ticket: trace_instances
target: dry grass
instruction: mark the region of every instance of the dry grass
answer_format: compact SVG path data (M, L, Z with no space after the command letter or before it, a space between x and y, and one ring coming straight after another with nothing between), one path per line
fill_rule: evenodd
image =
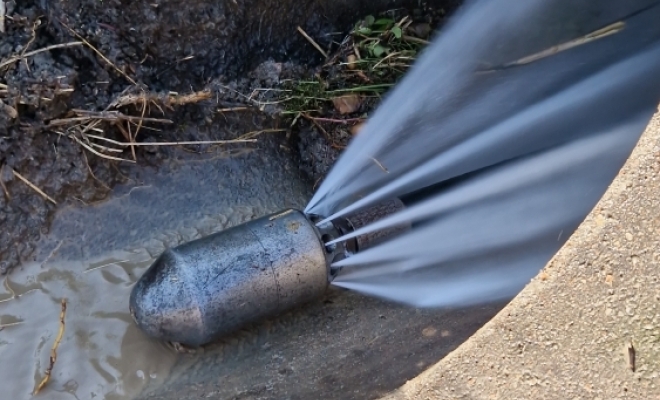
M36 28L41 24L38 18L33 26L31 38L21 52L5 60L0 60L0 70L38 54L52 50L83 46L89 48L107 65L128 81L131 85L113 100L102 111L73 109L61 117L48 121L45 126L39 127L35 131L48 131L73 140L86 151L98 157L116 161L136 163L137 159L136 148L142 146L220 145L252 143L256 141L254 133L251 137L232 140L198 141L177 141L150 143L137 142L138 136L142 130L157 130L161 126L174 124L171 119L150 117L152 108L165 115L165 110L174 111L176 107L199 103L212 99L212 92L205 90L181 94L176 92L154 93L138 83L121 68L116 65L88 41L62 21L58 22L78 40L68 43L56 44L31 51L27 51L36 38ZM0 82L0 111L12 119L19 118L16 108L2 101L2 97L9 94L11 88L6 84ZM16 176L50 202L56 204L54 200L20 174ZM76 89L72 88L58 88L54 92L55 96L63 94L69 95ZM219 112L238 111L242 108L217 110ZM42 101L54 101L50 98L41 98ZM113 139L119 134L123 140ZM126 150L130 150L130 157L125 155ZM4 187L5 194L9 195Z
M174 122L169 119L127 115L118 111L104 111L100 112L80 110L71 110L72 117L51 120L46 128L63 136L74 140L89 152L103 158L119 161L137 162L135 148L143 146L170 146L193 145L221 145L243 143L254 143L257 139L243 138L228 140L153 142L136 142L138 132L143 128L147 128L145 123L160 124L170 124ZM120 141L106 137L105 133L108 127L116 127L122 134L126 141ZM130 98L136 101L141 101L144 108L151 97L158 97L146 95ZM132 159L118 157L129 147L132 151Z

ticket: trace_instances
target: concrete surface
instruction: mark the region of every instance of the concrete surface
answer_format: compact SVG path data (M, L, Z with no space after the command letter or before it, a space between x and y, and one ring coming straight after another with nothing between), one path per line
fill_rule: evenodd
M634 152L608 191L585 221L555 257L510 304L466 342L442 360L382 400L425 399L603 399L660 399L660 254L658 250L660 233L660 112L652 120ZM633 372L630 358L633 353L635 359Z

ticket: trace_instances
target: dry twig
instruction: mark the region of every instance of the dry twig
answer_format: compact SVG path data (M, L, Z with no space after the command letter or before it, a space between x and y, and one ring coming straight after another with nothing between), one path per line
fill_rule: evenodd
M630 368L632 372L636 372L636 351L632 341L630 341L627 349L628 353L628 360L629 368Z
M317 117L313 117L309 116L309 119L320 122L324 122L335 123L346 125L353 123L358 123L363 122L367 119L362 117L351 118L341 119L333 118Z
M80 35L67 25L61 21L59 22L85 45L93 51L104 61L114 69L131 83L137 86L137 82L127 75L124 71L119 68L106 57L103 54Z
M383 172L388 173L389 173L389 170L379 161L375 158L373 157L369 157Z
M242 139L220 140L194 141L184 141L162 142L151 142L129 143L122 142L107 138L96 135L90 135L87 137L99 140L105 141L112 144L120 146L166 146L189 145L209 145L226 144L249 143L253 143L257 141L254 139Z
M1 166L0 164L0 186L3 190L6 197L7 201L11 201L12 198L2 178L2 173L5 166L3 163Z
M425 46L431 43L427 40L408 35L402 35L402 39L403 39L410 42L414 42Z
M47 200L56 205L57 205L57 203L53 198L49 196L26 178L14 170L12 168L13 175L22 181L32 189Z
M270 133L285 132L288 130L286 129L282 129L275 128L271 129L266 129L253 131L246 133L242 135L238 138L235 140L249 140L263 133ZM257 140L253 140L251 141L255 141Z
M311 38L299 25L297 28L298 32L316 48L323 56L326 60L328 58L328 54L322 49L318 43Z
M67 48L82 45L83 42L78 41L76 42L72 42L61 44L52 45L17 56L12 57L0 63L0 69L6 66L10 65L23 59L43 52L61 48Z
M567 50L589 43L614 34L618 33L624 29L626 25L622 20L599 29L581 37L551 47L539 52L519 59L515 61L496 68L492 68L485 71L485 72L528 64L554 55Z
M49 122L48 127L54 127L68 125L74 122L88 122L93 120L115 122L125 121L136 122L142 121L145 122L150 122L170 124L174 122L168 119L151 118L132 116L124 114L118 111L91 111L75 109L71 111L79 117L64 118L62 119L54 119Z
M8 277L9 279L8 274L5 278L4 283L4 285L8 291L9 293L10 291L11 296L5 299L1 300L0 299L0 303L8 302L9 301L13 300L18 297L17 296L13 289L10 287Z
M25 322L21 321L18 321L16 322L4 324L0 324L0 331L4 330L6 328L23 324Z
M67 304L66 299L61 299L61 306L59 331L51 349L49 360L49 365L45 372L45 376L34 390L33 395L38 394L48 382L50 378L53 368L57 359L57 349L62 339L64 333L65 327L65 319Z
M34 22L31 31L31 37L27 43L23 48L20 55L22 58L34 42L36 40L37 34L36 29L41 25L41 21L38 17Z
M135 148L142 146L168 146L191 145L218 145L244 143L253 143L257 141L246 136L231 140L185 141L157 142L136 142L136 136L141 128L148 129L142 122L150 122L171 124L172 120L166 119L145 117L147 103L153 99L146 97L133 97L133 100L141 101L143 115L138 117L124 114L118 111L99 111L71 110L77 116L73 117L50 120L48 128L67 127L62 131L53 130L58 134L68 137L75 141L88 151L100 157L117 161L136 162ZM115 125L125 137L126 141L119 141L102 136L104 130L98 127L102 121ZM120 153L128 148L131 148L133 159L121 158L110 154ZM130 127L130 123L138 127L134 133ZM127 123L126 127L122 127L122 123ZM258 133L269 131L265 130Z
M222 113L229 112L246 111L250 109L249 107L243 106L239 106L235 107L221 108L217 109L217 112Z
M316 118L311 116L306 113L301 113L300 116L306 119L312 123L324 136L329 143L332 148L340 150L345 148L346 146L341 145L336 143L332 138L330 134L321 126Z
M5 31L5 22L6 8L4 0L0 0L0 33L4 33Z
M111 156L100 152L96 150L92 147L84 142L80 139L74 134L65 135L64 133L58 132L63 135L67 136L75 141L79 144L84 148L94 154L102 158L105 158L111 160L119 161L123 161L135 163L135 161L118 157Z
M93 179L97 181L104 188L109 191L112 189L109 186L99 179L96 176L92 169L87 156L85 152L82 152L84 158L89 172Z
M181 95L175 92L170 92L166 94L153 94L145 92L138 94L129 94L123 95L116 99L109 107L118 108L124 106L136 104L143 105L151 103L159 103L169 108L173 106L180 105L192 104L212 98L212 93L206 89L201 91L195 92L189 94Z

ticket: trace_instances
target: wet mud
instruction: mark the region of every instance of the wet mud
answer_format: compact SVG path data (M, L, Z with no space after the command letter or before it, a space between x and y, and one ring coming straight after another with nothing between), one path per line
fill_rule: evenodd
M0 362L1 382L11 382L10 398L27 398L48 364L48 350L57 332L57 315L60 299L66 296L70 305L67 329L47 395L51 398L164 399L210 398L245 399L308 399L322 394L327 399L372 399L399 386L454 349L500 309L502 304L459 310L415 310L340 290L331 290L325 299L252 327L193 354L182 354L144 337L130 322L127 306L129 288L156 256L166 248L286 207L302 208L312 192L314 183L324 176L340 152L327 137L305 125L293 130L270 110L257 107L248 97L253 89L275 87L283 80L308 76L323 58L296 30L299 25L322 46L330 46L335 31L343 35L361 16L381 10L419 7L417 1L334 2L317 0L306 2L258 0L129 2L116 0L43 1L37 0L6 0L5 32L0 34L0 198L0 273L7 274L8 287L1 290L0 333L0 359L18 360L16 366ZM133 103L111 109L127 116L166 119L172 123L146 123L134 139L138 143L227 140L264 130L254 143L121 147L121 153L104 153L137 162L117 161L95 155L72 138L84 139L74 125L54 126L53 121L80 116L74 110L101 113L124 94L152 94L155 99L147 109ZM100 136L117 141L127 140L116 121L104 121L95 128ZM179 105L160 99L201 92L212 94L200 100ZM453 10L460 1L438 1L423 6Z
M322 61L322 56L295 30L299 25L322 46L329 46L336 32L346 32L360 14L416 5L413 1L331 2L318 0L305 2L258 0L244 2L200 0L185 2L170 0L143 2L80 0L43 1L39 0L4 0L5 10L0 45L0 189L0 272L4 274L21 261L30 260L35 240L46 231L54 211L63 203L100 201L116 184L124 182L126 163L99 157L82 147L72 136L82 140L78 126L53 124L54 120L80 116L80 112L105 112L123 94L147 93L156 97L210 91L209 98L186 104L150 104L147 110L132 103L111 109L132 117L154 117L173 121L168 125L145 126L132 141L188 141L233 139L248 131L236 126L235 118L219 111L239 106L255 106L244 96L256 87L274 87L282 78L303 76L312 67ZM109 155L135 159L141 165L155 165L172 155L168 148L123 148ZM326 170L338 153L331 153L315 140L305 139L292 155L300 160L321 160ZM95 127L103 138L124 141L126 135L114 120ZM455 1L437 1L437 7L454 8ZM189 146L188 151L204 151L209 146ZM25 183L17 174L42 191L43 196Z

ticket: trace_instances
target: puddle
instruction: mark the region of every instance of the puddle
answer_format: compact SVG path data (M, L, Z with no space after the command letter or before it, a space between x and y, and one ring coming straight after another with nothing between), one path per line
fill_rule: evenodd
M60 300L66 298L65 331L57 352L57 359L48 385L42 393L50 399L103 398L121 398L139 393L146 384L163 382L178 356L159 343L149 340L137 330L126 311L131 286L141 271L148 266L152 258L146 250L130 252L116 252L107 259L88 264L81 261L70 261L44 264L32 263L24 266L10 275L6 281L0 309L0 323L4 325L20 322L20 324L8 326L0 333L0 348L3 389L11 399L27 399L41 380L49 363L49 353L59 329Z
M76 205L60 210L49 233L40 238L34 258L13 271L7 280L10 289L0 285L0 313L0 323L7 325L0 333L0 381L7 399L27 400L48 366L50 349L58 333L61 298L67 298L66 326L51 379L39 396L45 399L61 400L106 399L144 399L173 400L207 398L232 399L310 399L323 392L324 399L373 399L397 388L454 349L500 309L502 304L458 310L418 310L341 290L330 290L322 300L248 328L194 354L179 354L167 346L144 336L132 323L127 309L131 286L164 249L287 207L302 208L309 198L310 188L299 179L298 168L276 141L260 143L261 148L230 154L217 154L201 159L184 158L155 170L143 167L131 172L131 185L116 188L109 201L94 205Z
M73 206L63 209L57 214L50 233L41 238L33 261L25 263L11 273L0 290L0 324L5 327L0 332L0 381L6 398L18 400L32 398L32 391L43 377L49 362L50 349L58 333L61 298L67 300L64 334L57 351L57 360L48 384L38 396L50 399L132 399L146 388L162 384L180 356L165 345L147 338L134 325L128 312L128 299L132 285L164 249L286 207L302 207L308 197L307 187L298 179L296 170L276 144L259 149L243 151L231 156L220 154L201 160L184 159L158 169L142 168L134 170L131 185L117 188L110 200L97 205Z

